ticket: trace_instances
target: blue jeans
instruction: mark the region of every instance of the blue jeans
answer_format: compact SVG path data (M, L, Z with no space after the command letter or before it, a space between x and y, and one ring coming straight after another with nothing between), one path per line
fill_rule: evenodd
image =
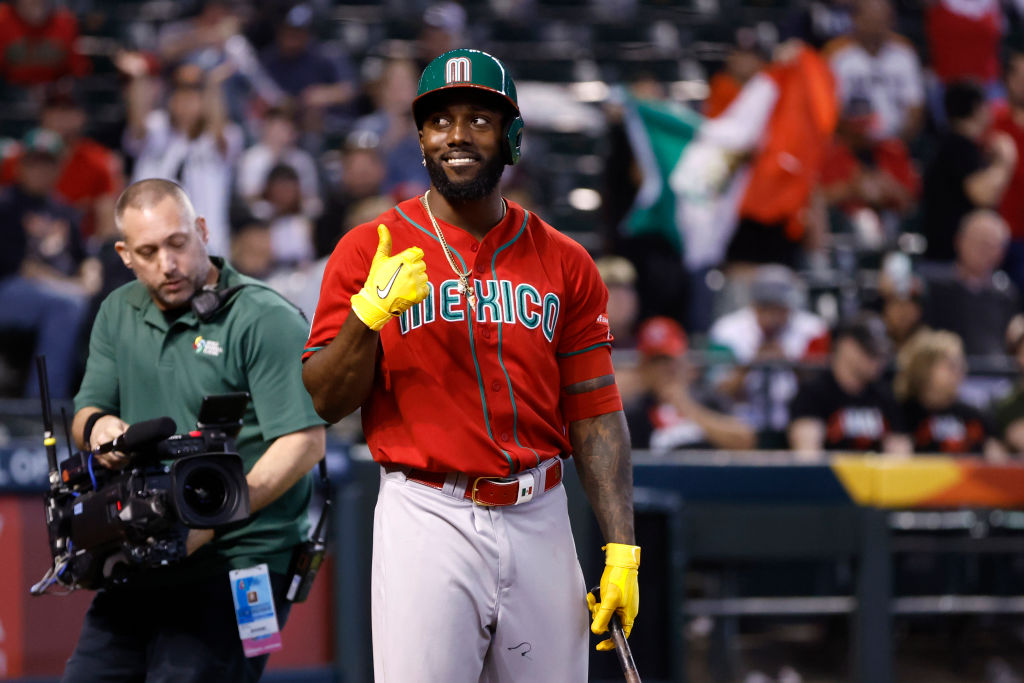
M35 355L45 355L50 392L54 398L70 398L72 391L72 383L75 378L79 335L88 304L86 296L56 290L39 281L15 275L0 280L0 327L31 331L36 333ZM40 396L35 364L33 361L24 395L32 397Z

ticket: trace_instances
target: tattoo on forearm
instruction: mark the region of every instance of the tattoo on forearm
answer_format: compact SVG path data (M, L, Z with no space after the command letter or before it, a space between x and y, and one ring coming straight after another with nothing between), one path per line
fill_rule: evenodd
M583 487L594 510L605 539L610 542L634 544L631 455L624 413L619 411L574 422L570 426L570 437L575 453L574 458Z

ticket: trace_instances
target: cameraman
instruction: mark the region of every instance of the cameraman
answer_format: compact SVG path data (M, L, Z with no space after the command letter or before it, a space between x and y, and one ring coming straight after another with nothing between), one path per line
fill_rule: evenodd
M99 591L86 615L79 642L65 670L64 681L122 680L173 681L256 681L260 677L268 655L247 659L238 635L228 571L267 563L280 626L288 614L287 573L293 549L308 538L307 506L311 496L311 470L325 452L324 427L302 385L299 358L308 327L295 307L260 282L241 275L222 259L207 256L207 228L184 191L173 182L149 178L130 185L118 199L114 215L121 239L115 249L138 280L113 291L103 302L93 327L85 376L75 400L74 436L80 448L92 450L122 434L131 423L165 415L173 418L180 433L194 428L204 395L248 391L251 397L236 444L245 466L253 516L242 526L225 531L189 530L187 542L189 557L179 564L138 573L125 585ZM247 286L224 296L214 314L202 321L190 305L194 294L206 286L221 292L242 283ZM118 469L128 464L130 454L111 453L95 456L105 466Z

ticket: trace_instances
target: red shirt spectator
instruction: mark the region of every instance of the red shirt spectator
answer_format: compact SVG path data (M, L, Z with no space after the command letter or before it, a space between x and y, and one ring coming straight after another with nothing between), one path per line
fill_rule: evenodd
M920 188L920 178L909 155L906 145L900 139L887 139L876 142L865 152L872 162L868 164L845 142L836 138L829 151L822 171L821 182L829 195L829 188L837 186L860 186L866 175L884 178L888 176L905 191L898 193L879 193L879 203L886 208L902 211L907 208L901 198L916 198ZM856 192L849 192L847 198L837 202L838 207L848 213L870 205Z
M1004 194L999 208L1000 212L1009 225L1013 240L1024 240L1024 163L1018 163L1008 186ZM1005 132L1012 137L1019 152L1024 151L1024 118L1015 118L1014 109L1003 102L993 107L993 129Z
M987 84L996 81L999 76L999 52L1002 35L1003 19L998 0L940 0L927 8L926 15L926 31L933 70L944 84L970 77Z
M27 86L49 83L67 75L81 76L89 71L90 63L86 57L77 52L75 45L78 35L77 20L69 10L60 7L49 11L45 3L33 3L22 0L11 4L0 4L0 79L14 85Z
M61 171L54 193L59 199L81 211L83 218L81 228L84 237L89 237L97 231L92 206L98 199L117 195L123 187L120 160L108 149L96 142L88 139L79 139L61 156ZM21 155L20 150L5 158L0 165L0 185L10 185L15 179Z

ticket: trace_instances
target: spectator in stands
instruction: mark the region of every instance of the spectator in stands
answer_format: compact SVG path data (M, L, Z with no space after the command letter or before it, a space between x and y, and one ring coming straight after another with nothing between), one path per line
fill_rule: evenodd
M784 266L768 265L757 268L750 286L750 304L725 315L714 322L709 332L709 351L725 352L727 367L718 369L715 389L732 404L731 412L761 431L781 433L789 421L787 406L796 391L796 378L791 368L791 364L820 357L828 350L828 329L826 323L816 315L800 308L802 296L794 273Z
M645 321L639 329L637 350L641 353L640 373L643 391L625 410L633 447L662 451L684 448L699 449L714 448L746 450L755 447L756 437L753 428L736 418L716 410L694 396L693 379L694 369L686 359L687 339L682 327L675 321L666 317L654 317Z
M239 272L260 279L264 279L271 275L274 267L274 257L270 227L266 222L250 216L245 218L233 233L231 241L231 262Z
M912 446L905 429L900 412L889 387L879 381L889 353L889 344L882 321L874 314L862 313L850 321L839 325L833 336L833 350L828 369L802 382L789 410L791 421L788 431L790 447L803 457L833 450L870 451L892 454L906 454L912 452Z
M118 64L132 80L128 87L128 124L124 143L125 151L134 158L133 181L148 178L164 178L179 182L192 199L197 212L205 216L209 235L208 250L213 255L225 255L229 248L229 210L235 165L242 150L243 136L241 129L227 119L221 84L234 70L228 61L205 74L197 65L187 64L178 67L172 72L166 108L155 108L145 62L123 58Z
M932 0L925 10L925 26L931 67L940 84L947 85L960 80L972 80L982 85L990 95L999 91L999 52L1004 26L1004 17L998 0L973 0L966 2L959 0Z
M260 200L253 204L253 216L268 223L271 243L272 265L276 268L301 265L313 260L314 252L312 237L313 227L311 218L303 212L303 201L300 177L293 167L279 163L270 170Z
M908 256L900 252L893 252L884 257L878 284L878 307L894 352L897 353L920 332L927 329L923 324L924 282L920 276L914 273Z
M28 87L49 83L65 76L82 76L90 70L89 60L78 51L76 43L78 38L78 21L71 11L48 0L14 0L9 3L0 3L0 81L19 87Z
M957 260L952 274L929 277L927 284L928 294L924 312L924 322L932 328L952 331L962 339L968 357L992 355L1000 356L1004 353L1005 335L1012 317L1021 310L1017 289L1002 272L997 270L1002 261L1009 238L1009 229L999 214L989 209L978 209L964 216L956 240Z
M309 153L297 146L298 133L292 108L282 107L271 107L262 117L259 141L247 149L239 159L237 173L237 192L250 208L261 198L271 169L279 164L284 164L290 167L297 173L300 180L302 200L302 213L313 219L321 213L321 202L319 192L319 178L315 160Z
M916 453L931 453L985 455L989 460L1005 460L1006 452L999 440L993 436L993 427L988 417L976 408L959 399L959 391L965 377L966 367L962 342L954 333L943 331L928 331L918 335L897 355L898 371L894 384L895 395L900 402L906 427Z
M909 141L917 137L923 123L924 85L920 63L912 43L892 31L893 13L889 0L857 0L854 5L852 33L827 43L824 53L836 78L841 101L845 105L855 98L866 98L871 102L875 117L872 127L872 136L882 139L896 137Z
M421 30L417 38L417 59L421 69L437 56L461 46L466 25L466 10L456 2L445 0L428 6L423 13Z
M99 288L99 268L94 259L87 259L78 229L76 212L56 199L54 190L59 173L59 137L49 131L40 131L26 140L17 172L15 184L0 191L0 297L0 327L27 330L35 333L35 353L46 355L50 390L56 398L65 398L71 395L77 371L79 332L87 307L88 297ZM33 363L26 389L27 396L39 396L38 382Z
M839 118L834 79L827 63L812 49L795 39L778 45L773 54L773 62L755 77L757 84L741 110L728 108L733 124L749 115L755 125L746 133L747 143L753 143L748 180L738 206L738 220L726 250L725 259L731 275L754 264L777 263L798 268L805 255L821 250L828 227L825 203L817 183ZM766 105L772 111L766 121L760 118ZM721 117L711 123L721 123Z
M846 104L837 129L837 134L825 162L821 179L824 196L830 207L834 207L855 228L860 224L878 225L881 229L880 240L887 241L895 237L900 228L900 219L914 207L920 187L920 179L904 142L896 137L880 139L871 136L870 129L873 114L870 99L855 97Z
M923 231L927 239L926 259L948 263L954 259L954 237L965 215L977 208L998 206L1015 170L1017 155L1013 139L1001 131L989 132L991 121L990 108L980 87L970 82L956 82L947 87L944 98L949 127L925 173L922 202Z
M204 68L211 68L222 60L226 42L241 33L241 19L230 2L226 0L202 0L198 3L198 11L195 15L176 21L167 22L161 26L157 39L156 50L162 62L169 65L175 65L184 62L194 62Z
M704 114L710 118L716 117L724 111L740 92L745 84L764 66L768 56L759 42L756 29L752 27L742 27L736 30L734 44L726 58L722 69L715 73L709 81L709 92L704 104Z
M302 126L304 131L315 137L324 133L335 133L349 124L352 115L346 106L355 98L357 92L355 71L347 55L334 45L329 49L315 41L312 31L315 16L312 6L298 3L288 11L277 31L274 44L265 50L261 56L262 64L277 86L294 99L303 117Z
M82 214L81 233L86 238L95 237L99 242L114 235L113 210L114 204L123 184L122 163L119 155L83 135L87 120L87 111L69 83L65 82L50 87L43 102L38 130L52 132L61 138L59 165L60 173L55 190L57 198L78 210ZM0 171L0 183L11 184L16 176L21 154L17 151L4 158Z
M419 72L415 62L401 58L390 58L385 61L379 75L369 86L376 109L371 113L357 119L353 127L354 132L375 134L380 141L380 148L386 162L385 191L398 196L414 195L426 189L429 184L427 173L422 163L423 157L409 104L415 97L417 91Z
M348 220L348 212L357 203L371 198L383 196L386 167L380 148L380 141L376 134L368 132L355 132L347 137L341 151L340 169L333 187L329 188L323 213L316 222L314 242L317 257L329 256L343 233L358 224Z
M852 28L852 18L851 13L853 0L811 0L810 2L800 3L798 7L791 15L786 24L786 38L797 37L818 50L834 39L849 33Z
M1012 49L1005 63L1005 81L1006 101L994 107L992 129L1008 134L1013 141L1018 160L1024 157L1024 52ZM1020 292L1024 290L1024 163L1017 163L998 209L1011 229L1011 239L1003 267Z
M1024 455L1024 374L1010 393L995 404L993 413L996 432L1010 452L1017 456ZM1019 371L1024 372L1024 315L1015 316L1007 330L1007 352L1014 357Z
M227 110L231 120L248 125L250 115L250 95L255 92L265 104L279 104L285 94L262 67L255 50L241 30L243 5L232 0L199 0L198 14L162 25L157 38L156 52L164 65L175 66L186 63L198 66L206 72L229 63L231 72L222 81Z
M632 348L636 345L635 332L639 309L638 296L636 288L637 273L633 264L622 256L614 255L606 255L596 259L595 262L602 280L609 292L607 311L609 319L609 328L614 340L616 349Z

